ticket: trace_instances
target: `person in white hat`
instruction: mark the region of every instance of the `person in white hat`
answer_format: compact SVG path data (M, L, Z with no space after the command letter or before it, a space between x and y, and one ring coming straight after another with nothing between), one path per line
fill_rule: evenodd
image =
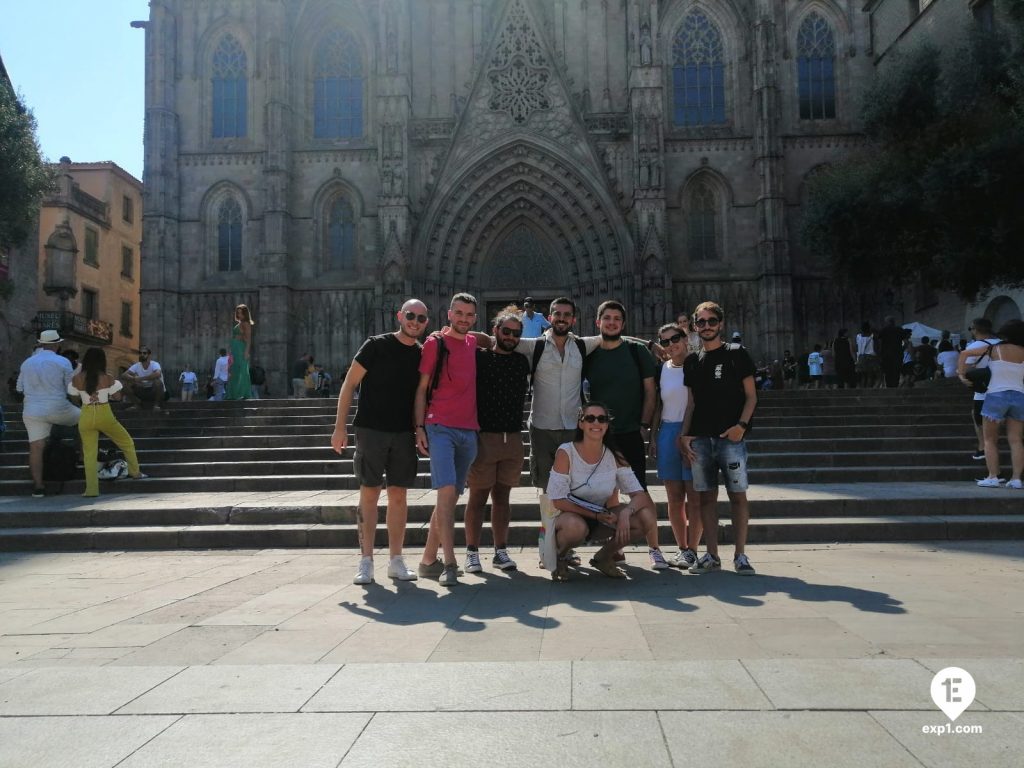
M25 395L22 418L28 434L29 448L29 466L33 484L33 497L41 497L45 495L43 483L43 455L45 444L53 425L76 426L81 411L67 400L67 388L73 376L73 369L69 360L56 353L57 347L63 340L57 330L44 330L37 340L39 347L21 366L15 389Z

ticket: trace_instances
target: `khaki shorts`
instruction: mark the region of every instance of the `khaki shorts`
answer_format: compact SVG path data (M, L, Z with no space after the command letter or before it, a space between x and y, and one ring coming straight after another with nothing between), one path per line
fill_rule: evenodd
M510 487L519 487L525 453L521 433L490 433L480 432L478 436L478 449L477 456L469 470L467 485L472 489L491 488L497 483Z
M78 424L80 413L80 409L68 403L61 406L56 406L44 416L38 416L22 415L22 420L27 432L29 443L44 440L49 437L53 425L74 426Z

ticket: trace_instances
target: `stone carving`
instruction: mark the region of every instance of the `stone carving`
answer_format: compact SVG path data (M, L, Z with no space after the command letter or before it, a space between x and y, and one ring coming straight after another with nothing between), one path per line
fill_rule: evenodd
M506 69L490 72L488 77L492 87L492 93L489 104L491 110L507 112L517 124L525 123L533 111L550 109L551 103L546 93L550 75L547 70L530 67L522 60L516 60Z
M558 288L564 285L562 273L557 261L541 244L535 232L525 225L519 225L505 239L490 259L484 274L485 285L490 288L513 289L518 293L524 293L529 289L547 287Z
M645 20L641 25L640 34L640 60L641 66L651 66L653 62L652 49L652 43L651 30L649 21Z

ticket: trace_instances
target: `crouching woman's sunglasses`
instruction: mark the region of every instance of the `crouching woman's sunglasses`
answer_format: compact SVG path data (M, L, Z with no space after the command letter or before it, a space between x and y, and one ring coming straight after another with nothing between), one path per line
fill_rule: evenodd
M591 423L607 424L612 420L611 417L605 414L588 414L581 416L581 421L593 424Z

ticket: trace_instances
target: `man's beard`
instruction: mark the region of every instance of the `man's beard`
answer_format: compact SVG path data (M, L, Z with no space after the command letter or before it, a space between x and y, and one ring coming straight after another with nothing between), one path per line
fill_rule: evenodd
M602 331L601 334L602 340L611 342L612 341L619 341L621 338L621 332L617 334L613 335L608 334Z
M399 329L399 333L407 338L414 340L418 339L422 333L414 335L405 329L404 327L400 326Z
M559 325L553 323L551 328L553 335L561 337L567 336L571 329L571 325L565 323L564 330L559 330Z

